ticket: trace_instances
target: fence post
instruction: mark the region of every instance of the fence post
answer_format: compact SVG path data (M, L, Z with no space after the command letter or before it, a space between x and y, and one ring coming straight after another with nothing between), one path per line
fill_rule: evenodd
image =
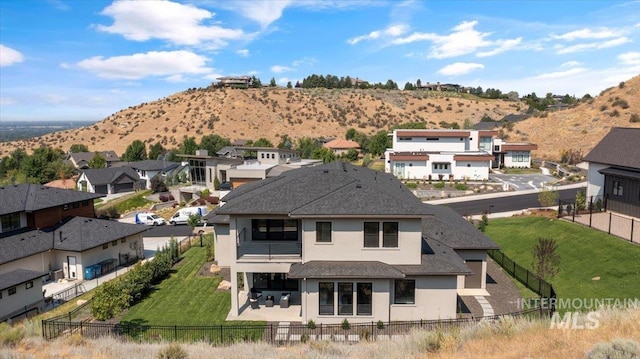
M635 222L633 218L631 220L631 227L630 238L630 242L633 242L634 226L634 222Z
M609 220L608 229L608 234L611 234L611 228L612 216L612 212L610 212Z
M45 325L45 320L41 320L42 334L43 338L44 338L48 340L48 338L47 338L45 333L46 333L45 327L46 323Z
M174 325L174 340L177 341L177 325Z
M81 337L83 337L83 321L80 321L80 329Z

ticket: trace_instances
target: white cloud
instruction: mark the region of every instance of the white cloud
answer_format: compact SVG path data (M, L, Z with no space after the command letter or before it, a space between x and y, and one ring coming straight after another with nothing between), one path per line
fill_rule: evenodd
M358 43L363 41L367 41L376 40L384 37L389 38L395 38L404 34L408 30L408 26L401 24L389 25L385 30L376 30L371 32L367 34L354 37L347 40L347 43L354 45Z
M569 68L576 67L581 65L581 63L577 61L569 61L562 64L561 65L562 68Z
M16 103L15 100L9 97L0 97L0 105L5 106L11 105Z
M603 39L608 38L617 37L621 36L621 32L617 30L614 30L606 28L601 28L595 31L587 28L582 29L566 33L559 35L551 35L552 38L556 39L569 41L573 41L581 39Z
M280 73L284 72L293 71L294 69L290 67L278 65L275 65L271 67L270 70L275 73Z
M270 0L254 0L250 1L242 1L238 2L239 6L238 11L241 15L257 22L264 28L268 26L282 16L283 10L292 2L289 0L280 0L276 1Z
M475 70L481 69L485 68L483 64L475 63L466 63L458 62L446 66L437 71L437 73L442 75L449 76L454 76L463 75L471 72Z
M315 58L311 57L304 57L298 60L294 60L292 63L292 66L297 67L304 65L312 65L318 62L317 61Z
M238 29L229 29L214 25L210 26L202 25L202 21L211 19L214 14L206 10L190 5L181 4L169 1L116 1L101 11L102 15L113 17L114 22L111 26L97 25L97 30L109 33L123 35L127 40L140 41L146 41L152 39L161 39L177 45L196 45L203 44L212 49L226 46L228 40L244 39L251 36Z
M165 80L169 82L176 83L185 82L185 80L182 74L175 74L165 78Z
M237 50L236 53L237 54L243 57L248 57L250 55L250 51L247 49L239 49L241 50Z
M495 49L478 53L479 57L493 56L506 51L516 46L521 42L522 38L510 39L501 39L494 41L486 39L492 34L487 32L479 32L474 28L478 23L478 21L465 21L454 27L449 35L441 35L434 33L413 33L406 37L394 39L393 43L398 45L411 43L419 41L429 41L433 43L428 57L439 59L450 58L472 53L482 48L497 46Z
M101 77L110 78L117 78L134 80L150 76L169 76L181 74L207 74L211 72L211 69L206 67L207 58L188 51L182 51L160 52L153 51L146 53L139 53L134 55L105 58L98 56L83 60L77 63L78 67L85 70L96 73Z
M0 44L0 67L9 66L19 63L24 61L24 56L18 51L4 45Z
M556 54L566 54L585 51L592 50L596 50L608 48L622 45L631 41L631 40L626 37L622 37L606 41L598 42L585 43L568 46L556 45Z
M587 71L587 69L582 67L575 67L568 70L564 71L553 72L541 74L533 77L533 79L557 79L570 77L579 74L583 73Z
M640 52L629 52L618 55L618 58L623 64L636 66L640 65Z

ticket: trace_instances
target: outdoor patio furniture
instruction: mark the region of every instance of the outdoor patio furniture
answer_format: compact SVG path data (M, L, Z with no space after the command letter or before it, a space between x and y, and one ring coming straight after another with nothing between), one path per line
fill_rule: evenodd
M283 293L280 299L279 305L280 303L280 308L288 308L289 306L289 300L290 294L288 293Z
M259 309L259 304L258 299L250 298L249 301L250 301L250 305L252 309Z
M265 300L265 307L273 307L274 303L274 296L272 295L268 295Z

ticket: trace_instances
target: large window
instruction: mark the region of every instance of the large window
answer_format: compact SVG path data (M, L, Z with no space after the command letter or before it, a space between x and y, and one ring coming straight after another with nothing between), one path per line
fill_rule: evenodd
M492 146L492 138L490 137L480 137L479 142L479 149L483 151L490 152L491 152Z
M379 222L364 222L364 247L369 248L374 248L379 247Z
M298 221L296 220L254 219L252 221L252 240L268 240L273 241L277 240L298 241Z
M372 283L357 283L357 315L372 315Z
M395 280L394 287L394 304L415 304L415 280L405 279L401 280Z
M398 222L383 222L383 247L398 248Z
M202 185L206 185L206 161L201 159L189 159L190 172L191 176L191 180L193 184Z
M623 196L623 182L619 181L613 181L613 195L619 196ZM4 225L3 226L4 228Z
M20 228L20 214L18 213L13 213L9 214L3 215L0 218L1 223L3 232Z
M319 315L334 315L334 282L319 282Z
M440 170L440 171L444 170L448 170L449 168L449 163L433 163L433 170L437 171Z
M298 279L289 279L286 273L253 273L253 288L261 290L286 291L298 291Z
M331 233L332 229L332 223L330 222L316 222L316 242L321 242L328 243L332 241Z
M338 301L339 299L338 315L353 315L353 283L347 282L339 282L338 285Z

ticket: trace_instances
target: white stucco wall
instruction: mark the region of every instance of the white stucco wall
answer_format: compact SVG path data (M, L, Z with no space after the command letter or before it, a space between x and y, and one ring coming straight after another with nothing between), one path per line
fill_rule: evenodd
M593 196L604 196L604 186L605 176L597 171L604 169L610 166L598 163L590 162L588 164L588 178L587 176L588 183L586 195L587 199Z
M231 247L234 246L235 248L235 241L231 239L229 225L227 224L214 224L215 240L215 258L217 261L219 266L223 267L227 267L231 266L234 261L233 253Z
M464 260L479 260L483 261L482 266L482 277L481 288L486 290L486 283L487 261L487 255L486 250L458 250L454 251ZM465 289L465 280L466 276L460 274L457 278L457 285L459 289Z
M404 321L426 319L424 320L447 319L456 318L457 290L456 276L425 276L423 277L409 277L406 279L416 279L415 304L405 304L399 305L395 304L390 304L390 320L395 321ZM391 303L393 302L393 286L391 289Z
M62 264L55 261L55 255L54 251L48 251L29 256L27 257L0 265L0 274L4 274L17 269L24 269L39 272L47 272L59 269L62 269Z
M42 287L42 280L39 278L30 281L34 286L28 289L26 287L26 283L19 284L11 288L16 288L16 293L10 296L8 292L10 288L3 289L1 292L0 305L0 317L24 308L28 305L30 310L32 304L43 300Z
M454 167L453 172L455 180L464 180L466 177L470 180L488 180L489 176L490 161L483 162L477 161L456 161Z
M469 142L468 137L438 137L438 140L427 141L426 137L412 137L411 140L399 140L397 136L397 132L394 132L393 143L392 143L394 151L402 152L409 151L462 151L469 150Z
M508 168L510 167L523 168L530 168L531 166L531 154L529 151L528 161L522 162L518 162L514 161L513 154L514 156L514 151L508 151L504 153L504 166ZM528 152L526 151L515 151L516 152Z

